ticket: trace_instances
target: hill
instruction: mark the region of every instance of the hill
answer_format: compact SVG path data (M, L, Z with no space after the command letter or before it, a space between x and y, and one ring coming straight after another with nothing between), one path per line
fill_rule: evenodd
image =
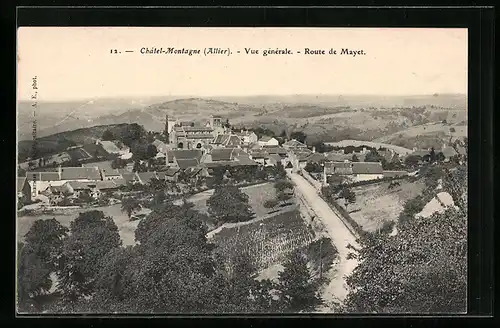
M128 124L114 124L110 125L105 125L95 126L88 128L84 128L63 132L48 136L39 138L37 146L38 150L41 155L51 154L63 151L70 147L78 145L89 144L95 142L96 139L101 138L104 132L109 129L113 134L118 135L125 129L127 128ZM18 162L24 162L30 155L33 144L33 140L22 140L18 142Z
M185 98L162 101L148 105L143 101L141 107L129 109L114 109L102 114L103 110L94 110L79 111L57 126L51 118L40 119L45 124L51 123L50 128L40 129L39 135L45 135L51 131L55 133L85 127L126 123L137 123L144 126L147 130L160 131L164 129L166 114L170 118L200 122L205 122L211 114L218 115L230 120L233 126L250 128L263 127L271 130L276 134L280 134L285 128L304 131L308 136L308 142L319 140L333 142L348 139L396 143L400 146L408 148L438 141L435 137L442 138L442 134L448 135L450 127L443 127L431 133L427 130L425 138L415 139L415 135L421 136L418 128L411 128L429 123L439 123L445 120L450 124L467 126L467 99L465 95L394 96L295 95L291 96L216 97L212 98ZM21 139L31 137L31 127L22 129L22 124L20 130ZM148 101L161 99L157 98Z

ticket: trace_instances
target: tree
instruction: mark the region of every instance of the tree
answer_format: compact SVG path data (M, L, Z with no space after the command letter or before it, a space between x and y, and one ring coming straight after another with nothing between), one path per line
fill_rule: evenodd
M375 150L373 149L367 154L366 155L364 161L367 162L381 162L385 159Z
M357 156L355 155L357 154L353 154L351 161L354 162L359 162L359 160Z
M289 257L284 266L284 270L279 275L279 281L278 288L282 304L282 308L284 312L289 312L296 313L302 311L311 311L313 310L322 303L322 301L316 290L316 286L311 281L311 276L307 266L307 262L304 256L298 251L294 251Z
M328 145L321 141L317 141L312 144L312 147L314 147L315 151L319 153L324 153L329 152L333 150L333 147L329 145Z
M154 158L157 154L158 152L156 146L152 144L151 144L147 146L146 155L148 159Z
M134 161L133 172L145 172L147 169L145 165L143 164L138 160Z
M456 131L454 127L452 127L448 130L452 133L455 133Z
M323 171L321 165L317 163L313 162L307 162L305 168L304 166L304 170L310 173L320 173Z
M18 295L18 304L21 311L39 310L42 305L40 298L48 292L52 285L50 274L60 270L59 260L63 249L63 242L67 235L68 229L64 227L54 218L49 220L39 220L35 221L25 237L25 243L18 244L18 269L17 273L18 281L17 289ZM30 307L29 304L34 304L35 308Z
M436 154L434 148L435 147L432 147L430 153L430 162L433 163L436 161Z
M442 152L438 152L440 153L437 153L436 157L436 161L438 162L442 162L445 161L446 158Z
M282 163L278 161L275 167L276 174L276 178L280 179L284 179L286 177L286 173L285 168L284 168Z
M43 263L47 265L50 270L57 270L57 259L62 252L63 240L67 237L68 229L60 224L55 218L48 220L39 220L35 221L25 237L26 244L29 245L36 255Z
M127 213L128 217L130 218L134 212L140 209L140 204L138 200L132 197L127 197L122 199L121 204L121 208L122 212Z
M38 257L34 248L27 244L21 244L18 246L17 273L17 302L19 310L23 312L27 311L40 310L40 309L36 301L37 297L46 293L50 288L52 284L50 277L51 269Z
M145 129L140 125L133 123L134 124L127 125L126 129L123 131L120 140L128 147L133 148L131 147L134 142L135 142L144 140L146 133Z
M115 137L113 133L108 129L105 131L104 132L102 136L102 140L105 141L111 141L115 140Z
M208 210L209 214L221 223L230 222L241 222L250 220L254 215L249 204L249 199L248 195L244 193L237 187L233 185L227 185L225 186L216 186L213 195L207 200Z
M346 281L352 291L348 296L345 302L348 312L363 313L453 313L466 311L467 277L467 218L451 208L442 214L438 213L429 218L412 220L398 225L398 234L390 237L380 235L359 251L359 265Z
M296 131L291 133L291 138L296 140L302 143L305 143L307 137L305 133L301 131Z
M283 192L279 192L276 197L277 201L281 203L282 205L286 205L288 201L292 198L292 196Z
M266 200L263 205L265 208L274 210L278 205L278 200L274 199L268 199L270 200Z
M348 204L352 204L355 203L356 199L356 195L355 194L350 188L344 187L341 191L339 196L345 200L345 206L347 209Z
M275 182L274 187L278 192L283 192L288 189L292 189L294 188L294 184L291 182L290 181L281 179Z
M416 166L417 166L421 159L421 157L415 155L411 155L407 157L406 156L404 163L405 161L405 165L412 168Z
M81 213L70 225L71 234L65 241L61 261L60 284L59 282L58 289L62 296L62 300L71 307L85 296L91 294L93 290L93 283L101 268L101 260L110 250L121 246L122 242L116 225L111 217L106 217L102 211L93 210Z

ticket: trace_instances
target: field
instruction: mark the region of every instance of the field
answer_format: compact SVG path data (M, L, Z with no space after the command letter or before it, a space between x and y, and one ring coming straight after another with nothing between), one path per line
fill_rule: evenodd
M121 204L118 204L110 206L92 208L92 210L101 210L108 216L112 217L117 226L124 246L135 244L135 231L139 222L140 221L130 221L127 215L121 211ZM80 212L88 211L89 209L81 210L83 209L78 209L74 210L67 210L67 214L63 215L50 214L33 216L23 216L17 218L17 236L22 240L24 236L29 230L34 222L39 219L45 220L54 218L60 222L64 226L69 227L71 222L77 217Z
M365 231L372 232L376 231L385 221L396 221L406 201L415 197L423 191L425 185L421 182L411 183L404 180L400 180L400 186L392 189L388 189L389 182L380 183L352 188L356 195L356 203L348 206L348 210L351 216Z
M249 255L256 270L260 270L268 268L272 265L280 262L287 254L296 249L309 245L313 241L313 236L304 223L298 211L294 211L280 214L268 219L235 228L227 229L222 229L219 233L214 236L213 241L218 247L218 255L225 260L226 265L230 265L231 258L244 252Z

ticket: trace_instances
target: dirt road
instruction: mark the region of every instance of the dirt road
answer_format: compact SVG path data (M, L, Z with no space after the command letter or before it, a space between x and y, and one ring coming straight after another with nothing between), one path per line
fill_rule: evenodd
M347 295L348 291L345 281L345 276L350 274L357 265L356 259L347 259L347 255L353 251L347 247L349 244L357 248L359 248L356 238L343 223L339 217L319 195L317 191L308 181L298 174L287 172L289 176L305 199L316 214L318 218L322 220L334 245L338 249L340 263L332 271L327 274L332 276L329 284L325 289L322 296L324 300L328 303L335 299L343 301ZM319 310L327 312L327 307Z

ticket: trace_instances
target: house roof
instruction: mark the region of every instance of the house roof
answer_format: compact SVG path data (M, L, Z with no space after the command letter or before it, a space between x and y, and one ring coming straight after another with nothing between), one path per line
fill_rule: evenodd
M165 147L166 145L165 143L157 139L156 139L152 142L152 146L153 144L156 148L157 146L157 149L161 147Z
M300 148L307 147L306 145L294 139L291 140L286 142L282 145L284 146L292 148Z
M383 174L383 169L381 163L375 162L356 162L352 163L352 169L354 174Z
M274 160L277 161L281 161L281 159L280 155L276 154L271 154L270 153L269 158Z
M137 177L135 173L134 173L128 172L130 173L122 173L122 176L126 183L131 182L137 181L138 178Z
M156 179L157 177L155 172L138 172L137 175L142 183L150 183L148 182L152 179Z
M309 154L309 156L305 159L309 162L316 162L325 161L326 159L326 158L323 154L319 153L311 153L313 154Z
M258 166L259 164L251 159L250 159L248 155L240 155L236 157L237 163L237 165L248 166Z
M326 154L326 158L328 161L337 162L342 162L345 160L350 160L352 159L352 155L350 154L329 153Z
M281 147L273 146L263 146L263 148L267 153L272 154L276 154L283 155L287 154L287 150Z
M89 167L61 167L61 180L81 180L85 179L92 180L101 180L101 176L99 170L100 169Z
M261 142L268 142L273 139L275 138L268 136L263 136L258 140Z
M221 134L216 137L214 141L215 144L221 144L227 146L237 146L241 145L242 141L241 140L237 135L233 134Z
M109 153L116 153L120 152L120 148L114 143L111 141L100 141L101 146L102 144L103 149Z
M79 181L70 181L66 183L74 190L89 190L90 188L88 184L88 183L83 182Z
M186 132L213 132L213 129L210 127L199 127L185 126L187 127L183 127L180 129Z
M253 151L249 154L253 157L251 158L268 158L269 156L269 154L267 152L263 151Z
M189 134L184 137L187 139L212 139L215 137L211 134Z
M26 174L26 178L30 181L34 180L39 181L57 181L61 180L59 176L58 172L27 172Z
M82 167L93 168L97 167L100 170L107 176L119 176L122 174L117 170L119 169L113 169L112 166L112 161L103 161L101 162L97 162L82 164Z
M170 167L172 168L168 168L166 172L165 170L165 175L168 176L173 176L179 172L181 170L178 168L174 168Z
M26 177L18 177L17 180L17 192L21 192L23 189L26 182Z
M231 135L229 139L227 141L225 145L228 146L237 146L241 145L242 141L239 137L235 135Z
M212 161L231 160L238 154L239 154L239 150L238 150L234 148L220 148L218 149L213 149L210 153L212 160Z
M308 161L312 154L311 152L296 152L295 154L298 160L301 161Z
M198 159L194 158L195 159L177 159L177 165L183 170L191 167L195 167L199 165L199 163L200 163Z
M167 152L167 155L170 162L172 162L174 158L178 160L181 159L197 159L199 162L202 156L202 151L200 150L172 150Z
M126 183L124 179L116 179L114 180L102 181L98 181L96 184L96 188L100 190L113 189L115 189L126 185Z

